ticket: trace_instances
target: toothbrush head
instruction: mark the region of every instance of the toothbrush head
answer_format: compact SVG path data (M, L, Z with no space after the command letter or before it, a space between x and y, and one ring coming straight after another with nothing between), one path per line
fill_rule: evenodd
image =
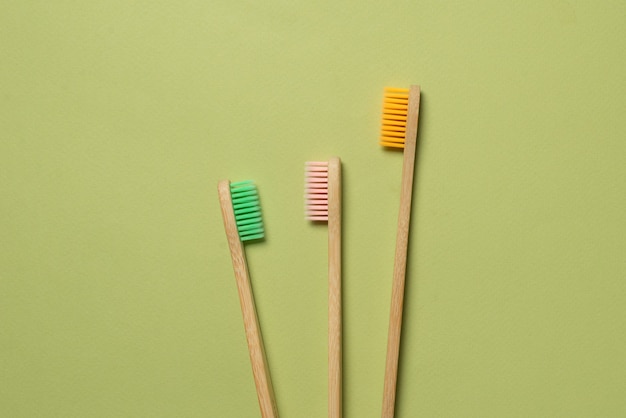
M248 180L238 182L230 183L230 190L235 220L239 237L242 242L252 240L264 238L264 231L258 194L256 186L252 181Z
M316 221L328 221L328 172L329 162L305 162L305 216L307 220Z
M384 146L396 148L404 148L406 134L409 105L409 89L397 88L388 88L384 89L384 95L382 124L382 128L380 140L380 144Z

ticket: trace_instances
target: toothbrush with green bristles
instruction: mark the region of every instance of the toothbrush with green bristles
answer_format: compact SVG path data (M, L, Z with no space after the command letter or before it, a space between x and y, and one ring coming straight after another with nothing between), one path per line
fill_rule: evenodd
M218 182L218 190L222 214L233 265L243 317L244 325L261 414L263 418L278 418L278 413L257 315L250 280L243 244L244 242L258 240L264 238L264 231L257 189L252 181L246 181L231 183L227 180Z

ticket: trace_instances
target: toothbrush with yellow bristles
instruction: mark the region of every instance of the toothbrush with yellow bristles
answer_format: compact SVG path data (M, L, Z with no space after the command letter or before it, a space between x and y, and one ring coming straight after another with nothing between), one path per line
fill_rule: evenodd
M384 96L382 130L380 142L383 146L403 149L403 164L399 213L392 287L392 293L384 383L382 418L394 418L397 377L402 321L406 267L414 171L420 100L420 87L412 84L409 89L386 88Z
M264 231L257 189L252 181L247 181L231 183L227 180L218 182L218 190L222 214L233 265L243 317L245 331L256 389L261 412L262 418L278 418L278 413L258 319L244 250L243 242L258 240L264 238Z
M306 204L306 219L313 221L328 222L328 418L342 418L342 312L341 271L341 160L335 157L323 162L307 162L305 166L306 188L305 194Z

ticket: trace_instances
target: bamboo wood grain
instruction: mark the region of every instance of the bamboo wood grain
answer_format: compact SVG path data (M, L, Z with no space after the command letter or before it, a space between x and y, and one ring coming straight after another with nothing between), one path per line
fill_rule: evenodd
M407 124L405 139L401 189L401 194L397 234L392 289L392 294L384 384L382 418L394 418L398 364L401 332L408 242L414 171L420 99L420 87L412 84L409 93Z
M245 331L256 389L262 417L267 418L278 418L278 413L274 395L257 315L243 245L239 238L234 215L230 190L230 184L228 180L218 182L218 191L225 229L231 255L243 317Z
M328 273L328 385L329 394L328 403L328 418L342 418L342 401L342 292L341 275L342 271L341 258L341 162L339 158L333 158L329 160L328 171Z

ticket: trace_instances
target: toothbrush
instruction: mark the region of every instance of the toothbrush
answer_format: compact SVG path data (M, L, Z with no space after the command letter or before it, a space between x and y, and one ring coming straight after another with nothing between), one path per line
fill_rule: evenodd
M305 198L306 202L306 216L307 220L328 222L328 368L328 418L342 418L342 332L341 259L341 160L335 157L326 162L307 162L305 166L306 186Z
M246 181L231 183L227 180L218 182L218 190L222 214L233 265L243 317L244 325L258 399L261 411L262 418L279 418L260 329L256 311L244 249L243 242L264 238L264 233L258 195L256 187L252 181Z
M380 141L381 145L391 147L404 149L400 205L396 243L389 328L384 384L382 418L393 418L394 414L402 318L408 241L410 221L413 181L419 113L420 95L420 86L411 84L410 89L386 88L383 109L382 131Z

